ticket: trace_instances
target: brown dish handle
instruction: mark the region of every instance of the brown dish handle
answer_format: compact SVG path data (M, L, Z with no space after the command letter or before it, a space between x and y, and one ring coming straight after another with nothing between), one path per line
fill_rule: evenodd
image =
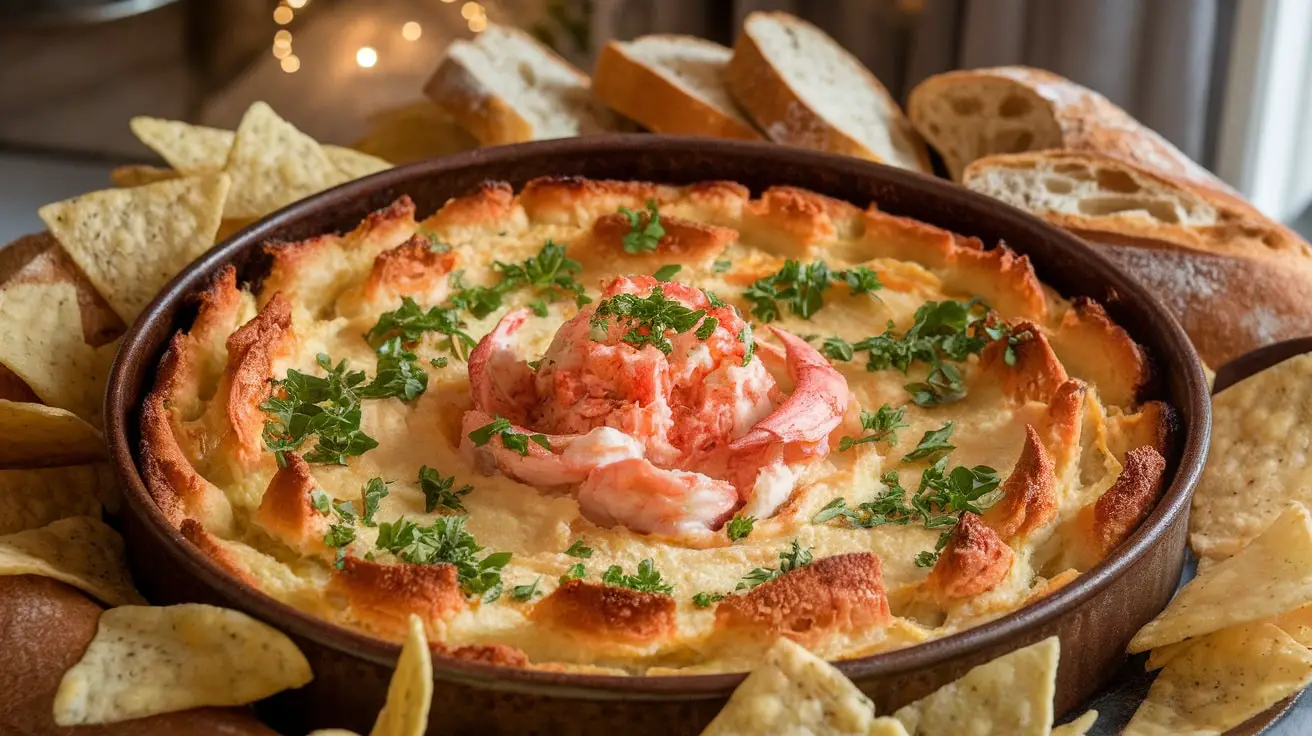
M1262 347L1244 354L1222 365L1216 372L1212 390L1214 395L1253 375L1300 354L1312 352L1312 337L1302 337L1276 343Z

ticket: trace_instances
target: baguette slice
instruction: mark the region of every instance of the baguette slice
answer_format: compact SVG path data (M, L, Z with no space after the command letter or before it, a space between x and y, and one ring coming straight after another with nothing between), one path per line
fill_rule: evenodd
M953 179L959 181L966 166L982 156L1060 148L1103 153L1170 176L1213 189L1241 200L1230 187L1167 141L1100 94L1053 73L1027 67L1013 66L949 72L929 77L912 90L908 103L908 114L916 130L941 155Z
M870 71L825 33L809 23L783 12L754 12L748 15L738 38L725 76L732 96L772 141L863 158L930 174L931 170L926 150L897 104Z
M459 40L452 42L442 63L424 87L425 94L445 110L463 128L485 145L494 145L602 133L614 129L619 121L592 96L589 77L523 31L490 23L473 41Z
M641 37L630 42L609 42L601 51L594 72L593 85L596 96L616 111L657 133L760 140L761 136L736 106L726 88L724 74L733 51L718 44L691 36L658 34Z
M1312 333L1312 247L1286 227L1232 202L1230 198L1205 187L1193 186L1114 158L1076 151L1047 151L981 158L964 169L963 183L969 188L1030 212L1083 237L1159 297L1188 333L1204 362L1215 368L1244 353L1271 343Z

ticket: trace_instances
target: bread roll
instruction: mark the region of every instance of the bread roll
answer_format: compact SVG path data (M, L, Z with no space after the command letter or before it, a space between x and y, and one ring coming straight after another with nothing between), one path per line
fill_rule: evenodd
M766 135L775 142L863 158L930 174L931 170L926 150L899 107L875 76L827 34L809 23L783 12L752 12L745 20L726 74L730 93Z
M1286 227L1264 217L1209 188L1193 186L1112 157L1077 151L1047 151L981 158L964 169L964 185L1039 216L1086 239L1160 298L1188 333L1204 362L1214 368L1248 351L1281 340L1312 334L1312 247Z
M627 42L609 42L601 51L594 71L593 86L597 98L628 118L657 133L761 140L761 136L734 103L727 89L724 74L732 54L731 50L715 43L691 36L675 35L649 35Z

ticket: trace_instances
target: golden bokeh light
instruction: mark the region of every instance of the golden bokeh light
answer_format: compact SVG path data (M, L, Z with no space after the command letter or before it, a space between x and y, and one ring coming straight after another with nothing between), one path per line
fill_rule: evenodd
M358 49L355 57L357 65L363 68L372 68L377 62L378 58L376 50L371 47L366 46Z
M276 32L274 36L274 45L291 46L292 35L287 29L283 29Z
M287 0L287 2L290 7L298 9L304 7L308 2L308 0Z
M280 25L285 25L291 22L294 16L294 14L291 8L286 6L279 6L273 11L273 20Z
M300 61L298 57L294 55L289 55L281 59L280 65L283 71L287 73L294 73L300 69Z
M485 16L479 16L468 20L468 29L476 33L486 30L488 23Z
M275 58L282 59L289 57L292 52L290 45L280 45L275 43L272 48L272 53Z
M470 1L463 4L461 8L461 14L464 19L471 20L481 17L486 18L486 11L479 3Z
M414 41L420 38L422 34L422 26L417 22L412 21L405 23L402 27L401 34L404 39L410 41Z

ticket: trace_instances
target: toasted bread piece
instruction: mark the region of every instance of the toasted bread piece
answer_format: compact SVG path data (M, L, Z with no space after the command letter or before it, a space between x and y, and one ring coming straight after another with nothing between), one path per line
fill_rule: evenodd
M76 733L80 736L172 736L176 734L218 734L224 736L276 736L275 732L259 722L246 708L202 708L100 725L61 729L53 723L53 700L64 673L78 661L95 634L102 608L72 587L46 577L27 576L0 576L0 651L5 652L5 664L0 669L0 726L6 734L35 735Z
M724 74L733 51L718 44L692 36L659 34L641 37L630 42L611 41L601 50L593 75L593 86L597 98L617 111L656 133L759 140L763 137L737 107L727 89Z
M967 165L982 156L1063 148L1100 153L1147 167L1174 178L1186 180L1234 195L1228 186L1154 131L1150 130L1103 96L1056 74L1019 65L948 72L930 77L911 90L907 111L917 132L940 153L953 180L960 180Z
M752 12L745 20L726 73L730 93L770 139L776 142L859 157L926 173L931 171L926 150L895 101L871 72L824 32L809 23L783 12Z
M1192 186L1123 161L1095 154L1067 150L982 158L965 169L964 185L1026 210L1083 237L1155 293L1182 324L1205 362L1214 367L1259 346L1312 333L1312 313L1304 307L1312 297L1312 246L1288 229L1209 189Z
M445 59L425 86L425 94L444 109L463 128L486 146L600 133L613 129L618 121L592 97L589 77L528 34L515 28L491 24L472 41L457 40L449 46Z

